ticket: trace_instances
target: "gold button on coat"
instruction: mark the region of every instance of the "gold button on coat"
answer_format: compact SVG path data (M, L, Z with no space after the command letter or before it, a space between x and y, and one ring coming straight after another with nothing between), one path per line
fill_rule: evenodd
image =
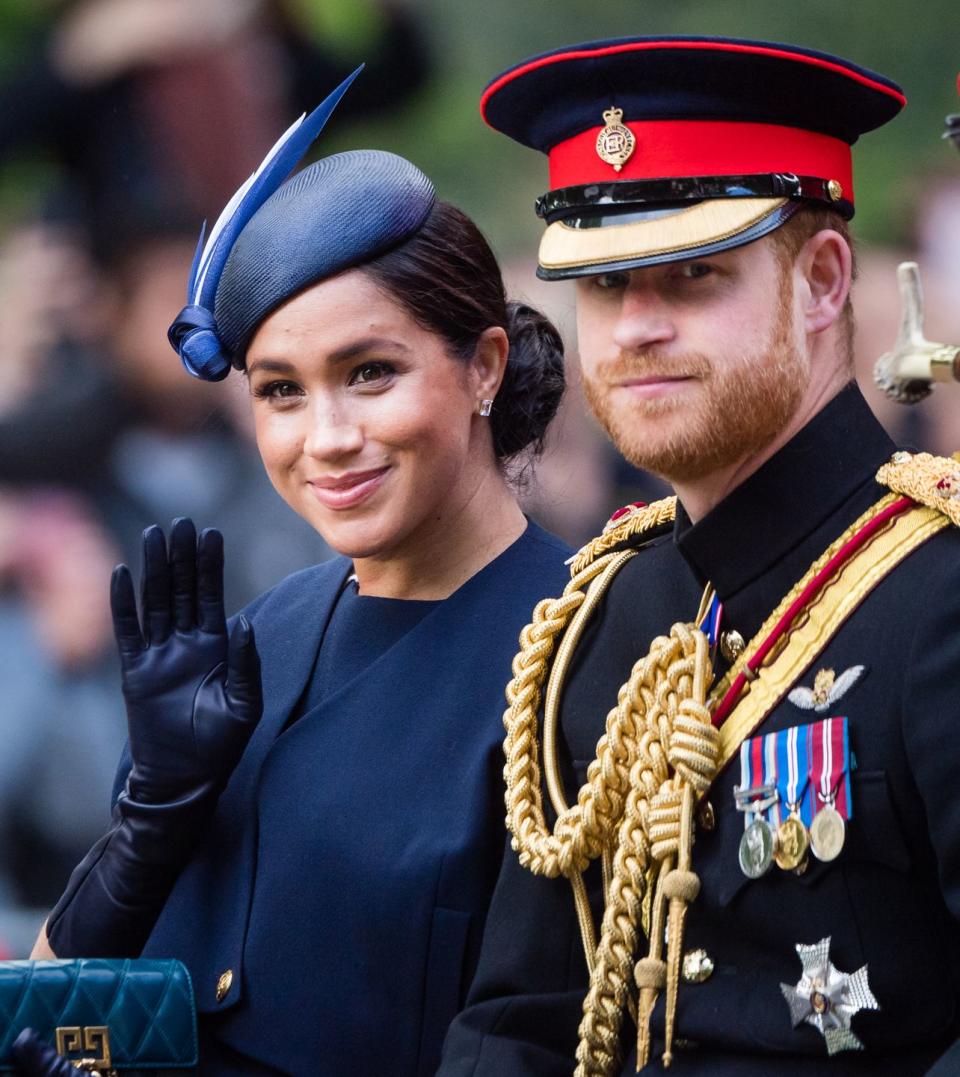
M720 650L723 657L728 663L733 664L738 657L742 654L746 646L745 640L741 634L735 630L722 632L720 638Z
M216 1001L221 1002L226 997L230 990L233 982L234 975L232 969L228 969L221 974L218 980L216 990Z

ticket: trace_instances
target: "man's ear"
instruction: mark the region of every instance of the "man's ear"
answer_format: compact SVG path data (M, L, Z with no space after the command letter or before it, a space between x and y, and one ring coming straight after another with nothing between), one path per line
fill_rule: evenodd
M478 339L472 363L478 401L495 397L503 379L509 354L509 342L506 331L502 327L492 326L483 331Z
M832 229L823 229L809 238L799 252L796 261L796 271L804 284L802 313L806 333L817 333L827 329L837 321L845 306L852 282L853 260L851 249L844 237Z

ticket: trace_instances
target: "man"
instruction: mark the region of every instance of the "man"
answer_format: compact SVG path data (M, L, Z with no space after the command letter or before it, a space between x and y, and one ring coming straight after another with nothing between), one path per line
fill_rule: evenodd
M476 1077L651 1072L706 1075L911 1074L960 1072L944 1054L960 1033L960 800L956 792L960 695L960 467L951 461L897 452L852 382L852 246L845 221L854 213L850 144L897 113L905 100L893 82L837 58L788 46L690 37L593 43L527 60L491 82L481 104L487 123L550 156L551 189L537 204L548 225L540 249L540 276L576 279L582 378L594 413L627 459L670 480L678 499L621 510L572 563L572 583L560 601L540 603L521 641L506 716L507 823L512 837L486 928L483 957L467 1008L450 1029L441 1074ZM541 766L554 812L542 807Z

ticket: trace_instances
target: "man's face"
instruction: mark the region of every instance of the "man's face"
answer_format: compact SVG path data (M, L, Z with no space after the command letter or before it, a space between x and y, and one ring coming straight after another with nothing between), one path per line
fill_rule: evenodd
M781 265L771 239L765 238L743 247L700 259L582 278L578 281L577 302L579 349L585 390L592 409L620 451L630 462L674 482L692 482L747 458L763 449L786 427L802 399L810 377L809 361L795 315L793 272Z

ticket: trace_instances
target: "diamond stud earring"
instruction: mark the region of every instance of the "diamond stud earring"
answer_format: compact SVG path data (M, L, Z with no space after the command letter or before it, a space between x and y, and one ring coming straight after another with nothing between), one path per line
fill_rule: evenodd
M483 399L479 405L478 411L480 416L485 417L489 417L491 413L493 403L493 399Z

